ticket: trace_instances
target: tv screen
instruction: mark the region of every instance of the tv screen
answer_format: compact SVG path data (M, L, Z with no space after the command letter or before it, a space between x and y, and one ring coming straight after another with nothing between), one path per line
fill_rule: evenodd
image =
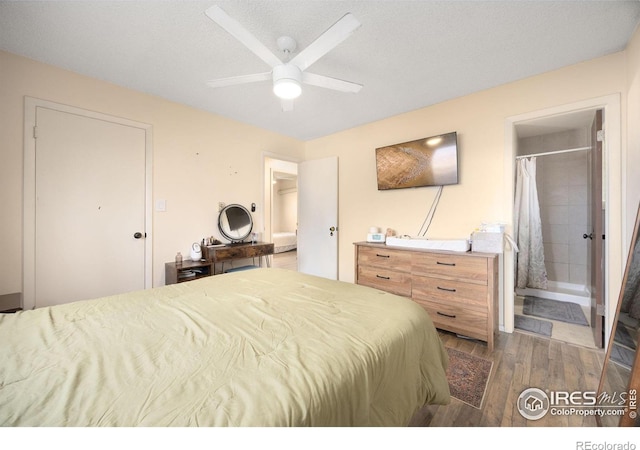
M384 147L376 148L376 164L378 189L383 190L431 186L458 184L457 135L456 131L444 134Z

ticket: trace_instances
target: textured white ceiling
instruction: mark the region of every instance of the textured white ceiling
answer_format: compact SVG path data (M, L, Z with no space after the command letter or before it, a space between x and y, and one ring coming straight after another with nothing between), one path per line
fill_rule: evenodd
M148 1L0 1L0 49L218 114L300 139L308 140L589 59L623 50L640 18L640 1L374 1L272 0ZM306 85L292 112L282 112L268 82L214 89L205 85L206 80L269 71L269 67L204 15L205 9L216 3L276 53L276 38L288 34L298 40L298 49L304 48L348 11L353 13L363 24L352 36L313 65L311 72L364 84L359 94L346 94Z

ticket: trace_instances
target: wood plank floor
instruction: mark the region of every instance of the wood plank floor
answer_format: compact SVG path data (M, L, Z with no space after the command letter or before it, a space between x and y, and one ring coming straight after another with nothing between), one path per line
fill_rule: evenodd
M272 257L272 267L285 269L297 271L297 251L293 250L287 252L274 254Z
M516 407L517 400L522 391L533 386L543 390L584 391L597 391L604 357L603 350L592 349L521 332L501 333L497 336L494 352L490 354L485 344L477 341L460 338L454 334L441 331L440 336L445 346L467 352L494 362L481 410L453 398L448 406L431 406L424 407L414 418L410 426L451 427L576 427L584 426L595 427L596 422L594 417L570 416L555 416L548 414L538 421L530 421L521 416Z

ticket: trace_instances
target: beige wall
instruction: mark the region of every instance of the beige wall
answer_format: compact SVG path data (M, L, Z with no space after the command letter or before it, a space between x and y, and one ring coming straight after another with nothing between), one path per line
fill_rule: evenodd
M354 277L353 242L363 240L370 226L391 227L401 234L416 235L432 203L437 188L423 188L393 191L378 191L376 185L374 149L381 146L457 130L459 143L460 183L454 186L445 186L432 224L427 236L433 238L465 238L482 222L500 222L511 224L512 220L505 207L505 164L513 164L505 161L505 121L508 117L601 96L626 92L625 52L612 55L487 90L312 141L306 144L306 160L331 155L339 155L339 226L340 232L339 255L339 278L350 282Z
M431 205L436 192L435 188L394 191L376 191L374 149L384 145L402 142L451 131L457 131L459 140L460 183L455 186L445 186L439 205L428 234L430 238L465 238L483 222L501 222L507 224L507 232L512 228L513 159L504 157L511 150L506 141L512 137L507 131L507 125L513 126L514 118L546 111L562 109L568 105L615 96L620 99L621 128L610 150L616 154L607 156L614 165L606 170L619 175L621 168L621 159L637 161L637 138L628 141L626 133L628 75L640 69L630 70L625 51L490 89L319 139L306 143L305 160L336 154L339 159L339 279L346 281L354 280L354 261L353 242L363 240L370 226L389 227L401 234L416 235ZM617 300L626 252L621 236L625 234L625 226L635 214L637 206L631 211L625 206L630 200L620 199L620 192L639 192L634 183L617 175L609 177L611 199L608 247L607 289L606 298L611 312ZM509 332L513 325L513 256L510 252L505 254L500 300L500 326ZM634 44L640 39L636 33Z
M216 235L217 202L250 204L255 202L258 206L255 218L257 231L263 230L263 153L298 159L303 155L304 143L290 138L182 105L69 72L4 52L0 52L0 165L0 248L3 256L0 260L0 294L22 291L22 178L24 97L28 96L60 103L149 124L153 126L153 198L167 200L167 212L154 212L153 237L153 284L164 284L164 262L172 261L177 250L188 256L191 243L210 235Z

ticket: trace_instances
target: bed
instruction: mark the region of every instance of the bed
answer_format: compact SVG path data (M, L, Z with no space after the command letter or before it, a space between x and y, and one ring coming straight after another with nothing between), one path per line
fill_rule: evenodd
M350 283L329 280L282 269L264 268L215 276L147 290L0 316L0 426L407 426L413 414L425 404L448 404L450 397L446 375L447 355L427 312L408 299Z
M294 250L297 248L297 235L295 231L293 232L274 232L272 236L274 245L274 253L281 253Z

